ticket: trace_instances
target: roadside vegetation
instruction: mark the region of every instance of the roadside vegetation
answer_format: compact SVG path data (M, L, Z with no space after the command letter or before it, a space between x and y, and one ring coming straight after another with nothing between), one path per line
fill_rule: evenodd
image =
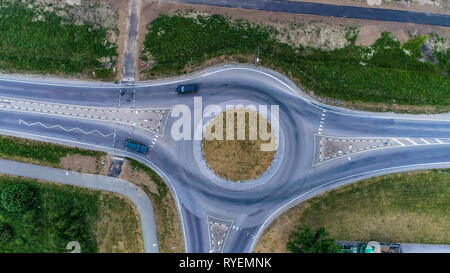
M120 251L137 252L143 249L140 237L139 225L132 207L125 201L110 193L105 193L64 185L55 185L22 178L7 176L0 176L0 252L31 253L55 253L70 252L65 248L70 241L76 241L80 243L82 252L98 252L100 248L112 251ZM122 221L110 216L115 214L126 216L127 227L123 227ZM117 233L113 236L103 236L111 229L121 229L123 233Z
M443 37L417 36L402 44L386 32L373 45L368 47L355 45L356 31L348 31L349 44L341 49L327 50L302 46L297 47L277 40L278 30L272 27L253 23L243 20L231 20L220 15L202 16L187 16L180 13L170 15L161 15L147 26L148 32L144 42L142 61L150 65L141 72L147 78L185 73L211 59L226 56L235 56L234 61L245 62L259 58L262 65L281 71L299 83L313 95L351 103L356 102L372 104L393 104L413 106L430 106L429 112L437 112L450 109L450 88L449 65L450 49L441 46ZM433 38L434 44L424 47L429 38Z
M330 238L328 232L323 228L319 228L316 230L312 230L310 227L307 226L303 227L299 227L291 233L290 238L286 246L289 251L293 253L341 253L341 248L336 243L334 239Z
M0 158L58 168L71 169L76 171L106 175L109 166L108 157L104 152L92 151L55 144L6 136L0 136ZM120 178L133 182L147 193L153 204L157 225L158 239L161 252L180 252L184 251L183 238L177 208L173 198L161 177L145 165L132 159L127 159L124 164ZM133 211L133 207L127 201L117 197L103 194L99 198L103 200L99 205L101 209L98 216L99 227L97 232L98 250L102 252L139 252L143 247L140 237L130 238L129 231L139 230L139 217ZM82 167L82 165L93 165L95 166Z
M87 160L96 165L95 169L95 173L99 173L101 168L103 168L101 162L104 157L105 159L105 153L60 145L19 138L6 136L0 136L0 158L28 163L32 163L46 166L59 168L66 167L61 164L61 161L71 156L80 156L85 160Z
M117 32L117 29L110 29L84 21L77 20L64 9L57 9L55 5L49 5L44 8L32 5L38 2L32 1L20 1L0 0L0 48L0 69L9 72L25 72L51 74L63 73L68 75L83 74L90 77L95 73L94 77L106 80L112 79L115 75L113 69L117 55L115 42L107 39L108 33Z
M255 252L285 252L289 251L288 241L298 227L309 226L315 229L323 227L328 231L331 237L339 241L356 241L367 242L372 241L397 243L450 244L450 216L448 212L450 208L450 170L433 170L381 176L355 183L313 198L289 210L274 221L261 238L256 248Z
M154 208L155 219L157 226L157 233L160 252L167 253L179 253L184 251L184 241L177 207L170 191L160 176L150 168L139 162L128 157L124 164L121 176L120 177L134 183L145 191L151 200ZM131 170L128 170L129 166Z

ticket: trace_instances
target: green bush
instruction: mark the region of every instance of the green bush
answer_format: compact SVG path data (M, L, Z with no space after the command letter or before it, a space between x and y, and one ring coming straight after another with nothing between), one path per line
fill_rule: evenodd
M3 193L13 190L15 192L29 192L24 188L18 191L16 186L28 186L28 190L32 191L34 200L29 210L20 213L12 212L3 208L3 202L0 202L0 223L8 223L14 235L8 242L0 243L0 253L54 253L67 252L66 246L69 241L76 241L80 243L83 252L94 252L98 250L96 239L99 218L100 192L93 191L66 185L54 185L47 183L39 183L35 181L16 177L0 176L0 201L2 201Z
M287 248L290 252L297 253L340 253L340 247L336 244L335 240L329 237L329 235L324 228L318 228L315 232L309 227L300 227L292 233L290 239L287 244Z
M16 185L11 185L6 188L1 192L0 199L2 205L4 209L10 212L23 212L33 207L35 201L35 197L34 193L27 185L23 184L18 184Z
M10 225L6 223L1 223L0 226L0 243L5 243L9 241L13 238L13 231Z

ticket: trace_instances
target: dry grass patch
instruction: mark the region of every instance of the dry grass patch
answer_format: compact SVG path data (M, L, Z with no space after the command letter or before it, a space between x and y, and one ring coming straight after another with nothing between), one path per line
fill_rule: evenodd
M97 237L98 251L102 253L129 253L144 252L144 247L141 232L139 218L133 205L127 200L115 194L109 193L103 193L100 195L99 210L99 218L97 224Z
M271 131L271 127L267 120L255 112L242 109L236 110L228 110L213 118L205 133L205 138L202 142L202 149L204 157L208 165L215 174L227 180L236 181L251 180L260 177L267 169L271 164L276 151L262 151L263 144L269 144L270 140L264 140L264 138L259 132L260 126L273 138L274 136ZM227 127L232 129L231 133L227 133ZM227 137L227 134L232 137Z
M319 196L305 202L289 210L274 221L263 235L255 248L255 252L287 252L286 244L292 231L298 226L325 227L335 240L356 241L373 241L400 243L417 243L450 244L450 232L448 228L450 224L450 198L450 172L436 170L390 175L368 179Z

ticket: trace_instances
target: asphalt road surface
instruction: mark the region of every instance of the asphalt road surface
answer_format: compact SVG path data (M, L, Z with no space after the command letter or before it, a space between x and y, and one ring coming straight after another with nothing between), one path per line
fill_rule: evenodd
M31 178L51 182L88 188L91 189L111 192L116 193L126 198L134 204L139 215L144 246L144 251L148 253L155 253L159 252L157 241L156 226L154 218L153 209L151 202L145 193L140 188L129 182L121 179L104 176L88 174L34 165L0 159L0 173Z
M193 4L213 6L250 9L257 10L306 14L324 16L342 17L347 18L386 21L401 22L432 25L446 26L450 26L450 15L414 12L410 11L394 10L378 8L369 8L350 6L345 6L304 2L285 1L273 0L188 0L170 0L173 2L179 2Z
M278 73L260 67L248 66L221 66L183 77L151 82L139 82L132 86L95 83L67 82L63 80L33 80L4 75L0 82L0 103L18 106L14 101L31 101L47 105L52 112L35 111L36 105L19 104L21 108L0 107L0 133L104 151L114 155L131 157L153 168L166 182L173 194L180 213L187 252L251 252L264 229L282 212L304 200L320 193L364 178L407 170L450 167L450 115L420 116L352 111L320 104L309 98L293 83ZM202 101L201 111L211 105L259 105L279 107L279 119L271 124L279 133L279 145L274 162L265 174L258 179L250 182L234 183L222 180L211 172L204 161L199 148L200 140L175 140L172 131L179 122L179 118L175 116L179 105L194 110L194 104L200 97ZM168 109L163 114L158 130L145 128L136 122L148 118L145 110ZM128 151L124 146L124 141L130 138L150 146L149 152L144 155ZM174 88L181 83L197 83L200 88L199 93L178 95ZM97 118L104 111L119 111L120 115L113 116L116 120ZM83 111L84 116L62 115L55 105L64 111ZM210 117L203 117L185 128L194 132L200 119L205 125ZM90 114L93 110L97 110L98 115ZM132 122L117 121L121 118Z

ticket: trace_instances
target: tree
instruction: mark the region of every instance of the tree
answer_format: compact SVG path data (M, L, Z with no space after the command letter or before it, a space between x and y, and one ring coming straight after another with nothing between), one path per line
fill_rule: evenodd
M309 226L297 228L291 235L290 239L287 244L287 248L290 252L297 253L336 253L340 252L340 247L336 244L334 239L330 238L328 232L323 228L319 228L314 232Z
M0 196L1 205L8 211L13 212L23 212L30 209L34 205L35 199L35 195L28 185L22 184L15 184L7 187L3 190Z
M13 231L10 225L6 223L2 223L1 225L0 223L0 243L5 243L12 239L13 237Z

